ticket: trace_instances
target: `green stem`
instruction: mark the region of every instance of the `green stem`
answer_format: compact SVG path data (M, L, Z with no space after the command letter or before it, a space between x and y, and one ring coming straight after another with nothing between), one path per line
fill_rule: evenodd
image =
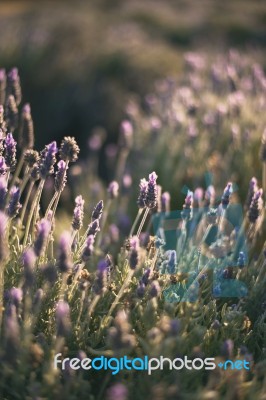
M132 236L138 223L142 213L143 209L141 207L138 211L137 215L132 226L130 231L129 236Z
M21 219L21 225L23 225L23 222L25 214L30 197L32 190L34 186L34 181L31 181L27 194L26 198L23 205L21 212L20 221Z
M36 208L38 205L39 196L42 191L44 184L44 180L42 179L39 183L36 195L31 208L27 223L23 242L23 246L25 247L27 243L28 237L32 219Z
M103 234L106 224L108 215L112 200L110 199L107 200L106 206L103 212L101 223L101 229L97 236L96 243L95 242L95 247L98 248L100 246Z
M137 233L138 238L141 232L147 217L149 212L149 208L147 207L144 214L141 222L137 232Z
M17 166L17 167L11 181L10 187L12 187L14 184L20 173L23 166L24 160L24 150L23 150L18 163Z

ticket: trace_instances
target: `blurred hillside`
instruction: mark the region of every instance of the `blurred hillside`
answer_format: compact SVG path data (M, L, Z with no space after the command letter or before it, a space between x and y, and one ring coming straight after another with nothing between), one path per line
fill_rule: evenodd
M0 1L0 66L7 67L19 66L25 102L31 102L37 135L37 148L54 139L59 139L64 135L75 135L82 148L85 156L87 138L93 127L100 125L106 128L108 135L108 142L114 140L128 94L133 93L142 96L151 90L155 79L167 75L177 75L182 67L182 53L187 50L204 49L211 51L224 50L229 47L239 47L245 50L253 49L260 55L266 44L266 3L262 0L225 0L221 1L201 0L166 0L162 1L152 0L143 1L135 0L44 1L37 2L21 1Z

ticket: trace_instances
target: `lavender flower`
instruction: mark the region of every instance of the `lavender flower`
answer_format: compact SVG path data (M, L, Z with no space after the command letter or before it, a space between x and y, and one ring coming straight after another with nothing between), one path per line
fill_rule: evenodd
M224 342L221 348L221 354L227 359L232 357L233 350L234 348L234 342L230 339L229 339L225 341Z
M130 248L131 248L129 256L129 265L132 270L136 269L137 266L139 261L139 239L137 236L133 236L130 240Z
M89 224L88 229L88 231L87 236L91 235L96 236L97 232L100 231L99 220L97 219L95 220Z
M2 176L6 175L7 171L7 166L5 160L6 159L2 156L0 156L0 176Z
M20 79L18 71L19 70L15 67L8 72L7 79L7 93L13 95L15 99L17 105L19 105L21 101L22 97L21 90Z
M7 182L5 178L1 177L0 178L0 210L4 210L6 205L7 187Z
M150 268L146 269L141 279L141 282L146 286L148 285L151 272Z
M7 213L10 218L15 218L18 213L20 209L22 206L19 201L20 197L20 189L17 187L13 186L10 191L10 199L7 211Z
M162 212L170 212L170 203L171 197L169 192L163 192L161 198Z
M40 175L39 162L36 162L33 166L31 170L30 177L32 181L36 181L40 179Z
M153 298L154 297L158 297L160 295L161 289L159 284L158 281L153 281L151 285L150 292L149 292L151 297Z
M76 142L75 138L73 137L65 137L62 142L60 147L59 154L61 159L65 161L74 162L77 160L80 149Z
M82 261L85 262L87 261L92 254L94 249L94 237L93 235L89 235L86 240L86 244L82 253Z
M67 179L66 172L68 168L65 162L66 161L60 160L57 165L58 167L58 171L56 172L55 181L55 190L58 192L63 190L66 184Z
M71 254L71 237L69 233L70 232L64 232L61 236L59 241L58 254L58 258L57 258L59 270L63 273L69 273L73 268L73 264Z
M239 252L238 260L237 261L237 265L240 269L244 268L245 264L246 264L246 260L245 253L241 251L242 252Z
M41 153L41 161L40 159L39 169L40 177L44 180L46 179L48 175L52 174L54 171L54 167L53 167L56 161L56 157L55 157L58 150L57 151L57 146L55 141L45 147L45 148Z
M72 223L72 228L77 231L80 230L83 225L84 213L84 205L85 201L83 199L81 195L80 195L76 197L75 202L76 205L74 209Z
M93 210L91 218L92 222L93 221L98 219L99 221L102 215L103 209L103 202L101 199L97 204Z
M37 227L37 235L36 239L34 243L34 251L37 257L40 257L42 254L45 248L50 232L51 228L51 224L48 220L44 219L42 219L39 223Z
M262 189L259 189L254 195L251 202L248 212L248 218L251 223L255 223L260 215L262 211L263 207L263 201L262 197L263 193Z
M55 314L56 318L57 336L61 336L64 337L69 335L71 329L70 312L70 308L67 302L63 301L59 301L57 304Z
M31 168L36 164L34 163L38 163L40 158L39 155L38 151L33 150L29 149L24 152L24 161L26 165L30 168Z
M225 209L227 208L229 204L230 198L233 192L233 186L231 182L229 182L224 190L221 201L222 208Z
M9 292L9 300L11 304L15 305L15 306L17 309L20 305L22 301L23 297L23 292L21 288L12 287Z
M157 175L155 172L151 172L153 173L149 174L149 178L147 188L147 193L145 201L146 208L147 207L151 209L156 207L157 203L157 188L156 181L158 176Z
M194 196L192 191L188 191L187 195L185 199L185 202L183 206L183 210L181 214L182 218L185 220L191 220L193 215L193 202Z
M114 198L118 197L119 189L119 185L116 181L112 181L109 185L109 186L107 190L108 194L110 199L114 199Z
M249 185L249 189L246 202L246 207L249 208L250 206L255 193L257 192L258 188L258 182L256 178L254 176L250 181Z
M17 359L20 342L20 331L18 322L17 317L16 307L13 305L9 305L5 316L4 323L5 352L4 358L7 362L11 364L15 364Z
M23 107L20 119L20 122L18 136L18 141L20 148L24 150L28 149L32 149L34 145L34 127L32 118L31 113L31 108L29 104L25 104Z
M16 159L16 144L17 144L13 137L12 133L8 133L5 140L5 157L6 165L11 169L9 170L13 171L15 167L17 162Z
M107 282L107 277L109 268L109 264L107 260L100 260L97 266L97 271L96 276L93 287L94 292L98 295L100 295L106 290Z
M6 118L7 128L9 132L13 132L17 127L18 123L18 111L16 102L14 96L10 95L8 98L6 110Z
M145 208L146 204L145 203L147 194L148 184L147 180L144 178L140 180L139 188L140 188L139 196L137 202L138 206L140 209Z
M32 287L32 284L33 286L35 280L34 269L36 260L36 256L34 251L32 251L34 250L30 248L25 251L24 252L22 256L22 261L24 268L24 273L25 285L28 287Z
M206 207L213 206L215 202L215 195L216 197L215 188L211 185L209 185L205 193L205 201Z
M136 293L137 293L137 295L140 299L144 297L145 293L145 288L146 288L144 283L142 282L141 281L138 285Z

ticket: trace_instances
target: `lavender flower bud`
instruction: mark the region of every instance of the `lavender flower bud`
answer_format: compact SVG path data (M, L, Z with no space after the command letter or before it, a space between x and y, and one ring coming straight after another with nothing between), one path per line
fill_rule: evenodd
M15 305L15 306L17 309L20 305L22 301L23 297L23 293L22 289L14 287L12 287L9 292L9 299L11 304Z
M39 155L38 151L33 150L29 149L24 152L24 161L26 165L30 168L31 168L35 165L34 164L39 162Z
M99 221L102 215L103 209L103 202L101 199L97 204L93 210L91 218L92 222L93 221L98 219Z
M109 227L108 232L109 230L109 237L112 243L117 243L119 241L119 237L120 231L116 224L111 224Z
M10 218L15 218L18 213L20 209L23 206L19 203L20 195L20 189L17 187L13 186L10 191L10 201L8 206L7 213Z
M36 260L36 256L34 251L32 251L34 250L30 248L25 251L24 252L22 256L22 260L24 268L24 272L25 284L27 287L32 287L35 281L34 270Z
M50 232L51 228L51 224L48 220L44 219L43 219L38 223L37 230L37 235L36 239L34 243L34 251L37 257L40 257L42 254L45 248Z
M145 284L142 282L140 282L137 288L137 295L140 299L144 297L145 293Z
M11 364L17 363L16 361L19 349L20 341L20 332L17 317L16 307L14 305L10 305L5 316L4 323L4 336L5 350L4 359Z
M4 105L5 103L6 85L6 73L5 69L0 69L0 105Z
M40 173L39 166L39 162L38 162L34 164L31 171L30 176L31 180L36 181L40 179Z
M222 208L225 209L227 208L229 204L230 198L233 192L233 187L231 182L229 182L224 190L221 201Z
M133 236L130 240L130 246L131 248L129 256L129 265L132 270L136 269L137 266L139 261L139 239L137 236Z
M7 76L7 93L13 95L15 99L17 106L20 104L22 97L21 90L20 79L17 68L12 68L9 72Z
M150 273L151 275L151 271L148 267L148 269L146 269L141 279L141 281L145 286L148 285L149 281Z
M185 199L185 202L183 206L183 210L181 214L182 218L186 220L191 220L193 216L193 200L194 198L193 193L192 191L188 191L187 195Z
M71 330L70 311L69 304L63 301L59 301L57 304L55 314L56 318L57 336L68 336Z
M100 260L97 267L97 271L96 276L93 287L94 292L98 295L100 295L106 290L107 282L107 278L109 266L109 263L106 261L108 260Z
M77 231L80 230L83 225L84 213L84 205L85 201L83 199L81 195L80 195L76 197L75 202L76 205L74 209L72 223L72 228Z
M8 244L7 231L6 233L7 227L7 223L8 219L6 215L1 210L0 213L0 262L4 261L7 258L8 254Z
M6 110L6 119L7 127L8 131L12 132L17 128L18 122L18 111L14 96L10 95L8 98Z
M170 203L171 197L169 192L164 192L161 197L162 211L163 212L170 212Z
M7 171L7 166L5 160L6 159L2 156L0 156L0 176L2 176L6 175Z
M55 190L58 192L63 190L66 184L67 179L66 172L68 167L67 167L65 162L62 160L60 160L57 165L58 166L58 170L55 177Z
M16 144L17 144L13 137L12 133L8 133L5 140L5 157L6 165L11 169L9 170L13 171L15 167L17 162L16 159Z
M157 188L156 181L158 176L157 175L155 172L152 172L149 176L149 178L147 188L147 193L145 201L146 208L147 207L151 209L156 207L157 203Z
M251 202L248 212L248 218L251 223L255 223L260 215L262 211L263 207L263 201L262 197L263 193L262 189L259 189L254 195Z
M120 383L116 383L108 389L107 394L107 400L127 400L128 398L128 390L125 385Z
M86 244L84 249L82 253L82 261L85 262L87 261L92 254L94 249L94 245L93 247L94 241L94 237L93 235L89 235L86 240Z
M0 210L4 210L6 205L7 187L7 183L5 178L1 177L0 178Z
M62 142L60 147L59 154L61 159L65 161L74 162L77 160L80 149L76 142L75 138L73 137L65 137Z
M89 224L88 229L88 231L87 236L91 235L96 236L97 232L100 231L99 222L99 220L97 219L95 220Z
M139 196L137 202L138 206L140 209L145 208L146 204L145 203L147 194L148 184L147 180L144 178L140 180L139 188L140 188Z
M153 299L153 297L158 297L160 295L161 289L159 284L158 281L153 281L151 285L150 291L150 295Z
M44 147L46 148L41 152L41 158L39 166L39 170L40 176L44 181L46 179L48 175L52 174L54 171L54 167L53 167L56 161L56 157L55 157L58 150L57 151L57 146L55 141Z
M69 273L73 268L73 264L71 254L71 237L69 233L70 232L66 232L61 235L59 243L58 252L58 258L57 258L59 270L63 273Z
M23 107L20 119L20 122L18 136L18 140L20 148L24 150L28 149L32 149L34 145L34 127L32 118L31 113L31 108L29 104L25 104Z
M249 208L250 206L255 193L256 193L259 188L258 187L258 182L256 178L254 176L250 181L249 185L249 189L246 202L246 207Z
M114 199L114 198L118 197L119 191L119 185L116 181L112 181L109 185L108 189L107 190L108 194L110 199Z
M132 125L129 121L125 120L121 122L120 128L120 132L119 143L120 147L124 148L129 149L132 147L133 141L133 129Z

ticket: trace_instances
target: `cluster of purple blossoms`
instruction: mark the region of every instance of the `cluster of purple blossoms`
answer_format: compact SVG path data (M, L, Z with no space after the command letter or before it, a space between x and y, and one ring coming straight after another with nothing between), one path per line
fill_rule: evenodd
M40 257L42 254L45 248L51 229L51 225L50 221L46 220L47 219L42 219L37 226L37 235L36 239L34 243L34 251L37 257Z
M98 295L100 295L106 290L108 273L109 273L110 264L109 259L105 258L107 259L100 260L97 266L97 270L95 279L93 287L94 292Z
M136 236L132 236L134 237L130 238L130 246L129 261L129 265L130 269L135 270L138 265L139 261L139 238Z
M99 219L101 219L102 214L104 205L103 206L103 202L101 199L96 205L93 210L91 217L92 222L93 221Z
M9 171L13 171L15 167L17 162L16 159L16 146L17 144L13 137L12 133L8 133L5 139L5 160L7 167L11 170Z
M248 218L251 223L255 223L260 215L262 211L263 207L263 191L262 189L258 189L253 196L250 206L248 210Z
M187 196L186 194L185 202L183 206L183 210L181 214L181 217L185 220L191 220L193 215L193 204L194 196L192 191L188 191Z
M29 103L25 104L22 110L18 135L18 142L21 149L32 149L34 145L34 129L33 122L31 114L31 108L29 104L27 104Z
M54 172L54 165L56 161L56 155L58 151L56 142L54 141L45 147L45 148L41 153L41 158L39 164L39 172L41 179L45 180L46 178Z
M67 180L66 172L67 172L68 167L65 161L61 160L60 160L57 165L58 169L55 176L55 191L58 192L62 191L64 188L66 184Z
M74 231L78 231L82 228L83 224L84 214L84 204L85 202L81 195L80 195L76 197L75 202L75 206L73 214L72 225L72 227Z
M82 253L82 261L85 262L86 262L93 253L94 247L94 242L95 240L93 235L88 235L87 239L86 240L85 246Z
M62 337L68 336L71 330L70 312L70 308L67 302L63 301L59 301L56 306L55 316L56 318L57 336L61 336Z
M233 192L233 185L230 181L225 188L221 199L221 203L222 207L224 210L227 209L228 206L230 201L231 196Z
M148 207L146 208L152 209L156 207L158 200L158 186L156 183L158 175L154 172L153 171L149 176L149 178L147 182L145 178L141 179L139 187L140 187L139 197L138 198L137 203L139 208L143 208Z
M57 263L60 272L63 273L68 273L72 271L73 267L73 263L71 253L71 236L68 232L64 232L61 236L59 241Z
M13 186L10 191L10 199L9 204L7 209L7 213L10 218L12 218L16 217L19 211L22 206L19 201L20 199L20 189L17 187Z

